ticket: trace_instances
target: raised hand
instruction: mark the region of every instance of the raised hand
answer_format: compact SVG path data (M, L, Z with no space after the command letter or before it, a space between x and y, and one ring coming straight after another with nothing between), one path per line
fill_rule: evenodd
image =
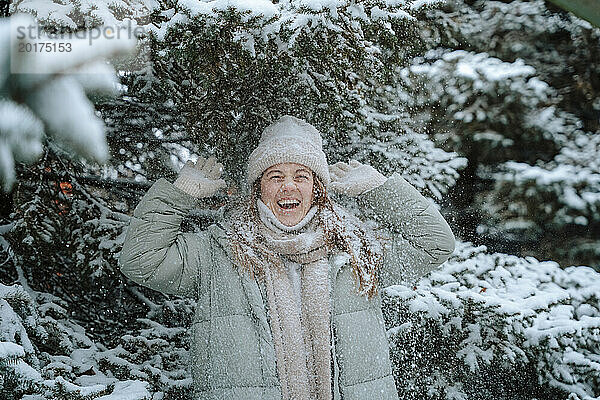
M388 179L372 167L361 163L355 160L350 160L349 163L339 162L333 165L329 166L329 170L331 178L331 182L329 188L336 192L350 196L355 197L383 184Z
M191 195L198 198L209 197L213 195L220 189L226 186L225 181L220 178L223 169L223 165L217 162L213 156L207 159L199 157L196 163L188 160L181 170L178 177L174 183L174 185Z

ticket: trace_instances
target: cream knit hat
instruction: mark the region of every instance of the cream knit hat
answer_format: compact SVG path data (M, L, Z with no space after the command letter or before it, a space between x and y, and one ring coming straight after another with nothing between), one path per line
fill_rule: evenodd
M287 162L301 164L311 169L322 181L327 186L330 182L330 178L328 166L325 154L322 149L322 140L320 132L310 124L305 121L289 115L285 115L264 129L257 148L251 154L248 162L247 177L249 184L252 185L256 179L260 177L265 170L274 165Z

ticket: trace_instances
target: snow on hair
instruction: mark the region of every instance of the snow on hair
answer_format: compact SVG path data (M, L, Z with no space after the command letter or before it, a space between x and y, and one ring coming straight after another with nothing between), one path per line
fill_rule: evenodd
M377 293L378 280L377 273L383 261L381 245L362 228L358 219L352 216L341 207L333 203L327 194L326 189L319 177L313 172L314 181L313 194L313 202L318 208L317 216L325 234L325 242L328 252L341 251L349 254L353 270L353 274L359 293L370 298ZM230 224L229 234L235 262L243 271L251 273L252 278L256 276L260 279L264 279L264 268L266 262L279 268L284 268L279 255L267 248L258 227L260 223L256 206L256 201L260 196L260 179L256 179L246 206L234 217L235 221Z

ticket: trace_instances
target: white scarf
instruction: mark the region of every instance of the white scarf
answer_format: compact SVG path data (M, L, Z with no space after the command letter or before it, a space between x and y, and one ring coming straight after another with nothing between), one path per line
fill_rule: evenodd
M284 271L270 264L265 270L265 279L270 320L277 360L277 367L284 400L331 400L330 308L329 268L323 230L315 216L317 208L313 207L297 225L290 227L283 225L266 205L259 199L257 203L258 214L262 223L260 230L269 249L279 255L288 271ZM293 275L300 267L299 286L294 287Z

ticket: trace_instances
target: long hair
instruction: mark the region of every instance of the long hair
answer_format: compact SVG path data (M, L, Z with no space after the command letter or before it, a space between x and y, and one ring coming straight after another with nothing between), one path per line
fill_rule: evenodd
M375 239L369 236L363 228L357 223L358 219L353 218L340 207L334 204L329 197L325 186L313 171L313 203L318 209L316 216L319 220L319 225L323 228L325 239L325 245L329 253L337 251L345 252L349 255L358 292L370 298L377 293L377 275L383 260L381 247ZM250 273L252 277L264 278L264 268L267 263L283 269L281 257L266 246L265 240L258 228L261 223L256 206L256 202L260 197L260 177L253 184L250 195L242 209L231 224L229 230L235 263L244 271Z

